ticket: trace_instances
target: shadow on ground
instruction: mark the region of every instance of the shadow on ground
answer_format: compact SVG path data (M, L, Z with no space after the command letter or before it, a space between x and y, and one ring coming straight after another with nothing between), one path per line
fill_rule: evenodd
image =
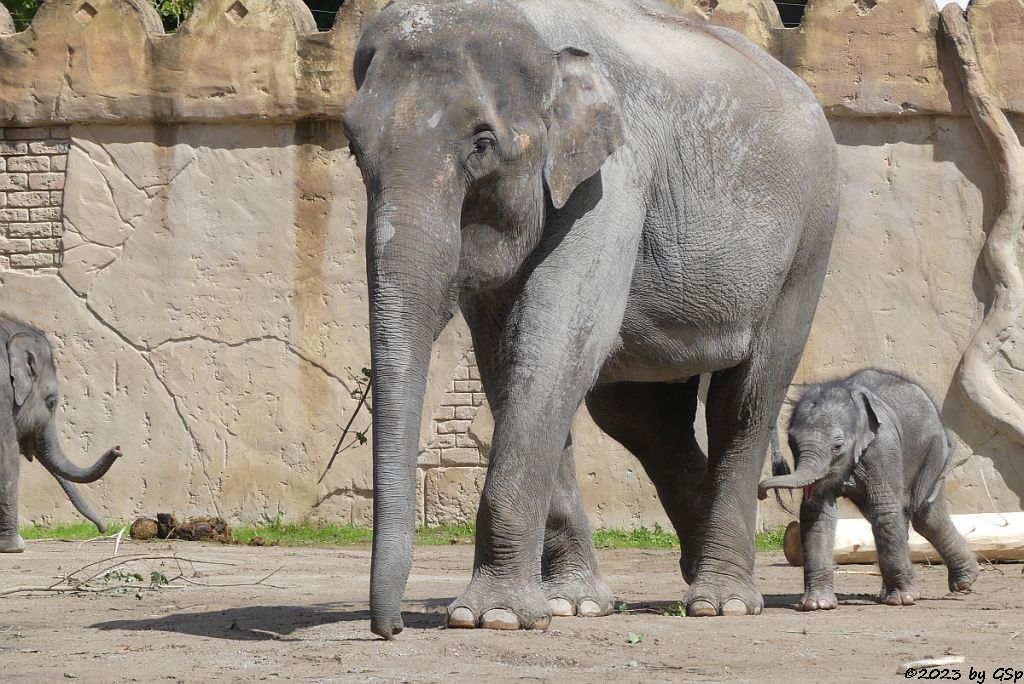
M289 606L275 605L253 606L195 613L178 613L156 618L116 620L97 623L89 626L99 630L159 631L241 641L265 640L302 641L302 637L292 635L303 630L321 625L357 621L370 621L369 610L352 604L320 604L309 606ZM433 629L444 625L447 606L454 598L448 598L406 603L407 609L402 612L407 629ZM354 641L377 639L367 629L365 634L344 639Z

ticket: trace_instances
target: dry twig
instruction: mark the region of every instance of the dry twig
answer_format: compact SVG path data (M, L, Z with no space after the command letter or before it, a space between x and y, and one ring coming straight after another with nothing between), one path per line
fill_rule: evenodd
M278 568L256 581L246 582L213 583L201 582L187 576L182 563L190 565L193 577L197 574L195 564L206 565L234 566L234 563L185 557L175 555L157 555L137 554L118 558L112 556L89 563L61 576L54 582L48 585L20 585L0 590L0 597L21 593L103 593L121 590L156 590L162 588L176 588L169 586L175 582L180 581L190 585L209 587L226 587L263 585L275 588L285 588L266 582L284 567ZM141 578L133 582L119 582L109 585L109 578L130 564L144 561L155 561L174 562L179 573L169 578L159 571L150 571L151 580L148 587ZM142 578L141 573L133 572L128 576ZM107 584L96 585L101 581Z

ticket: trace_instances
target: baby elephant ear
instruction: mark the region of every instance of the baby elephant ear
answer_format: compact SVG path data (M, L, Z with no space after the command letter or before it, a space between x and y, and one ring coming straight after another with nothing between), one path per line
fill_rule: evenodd
M617 96L607 79L597 70L589 53L572 47L560 51L556 58L556 72L548 106L548 147L544 174L553 205L560 210L578 185L598 171L606 159L625 142Z
M855 400L862 410L861 428L855 438L853 454L855 461L859 461L864 452L873 441L877 435L880 425L879 415L882 410L883 402L879 397L869 390L859 387L853 394Z
M39 360L35 351L38 342L35 336L25 332L19 332L12 336L8 343L8 359L12 384L14 391L15 404L18 408L23 405L37 377Z

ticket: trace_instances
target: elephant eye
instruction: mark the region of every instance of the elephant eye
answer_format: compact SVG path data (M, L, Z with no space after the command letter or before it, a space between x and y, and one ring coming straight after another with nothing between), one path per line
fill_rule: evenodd
M493 136L490 132L486 132L475 138L473 143L474 147L473 152L475 154L483 154L492 148L495 144L495 140Z
M837 442L832 444L831 452L834 456L840 454L843 448L843 442Z
M51 394L45 398L45 402L47 409L52 411L58 403L58 398L55 394Z

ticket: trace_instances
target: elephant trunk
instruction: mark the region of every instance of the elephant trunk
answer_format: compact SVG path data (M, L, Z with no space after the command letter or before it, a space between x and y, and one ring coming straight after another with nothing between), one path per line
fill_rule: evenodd
M808 459L802 459L794 473L790 474L777 476L765 479L758 485L758 493L759 499L767 499L769 489L798 489L808 487L825 477L827 473L827 464L823 461Z
M55 478L77 510L87 519L95 525L100 533L105 533L108 529L101 518L96 514L85 500L81 496L77 488L74 484L63 478L55 475Z
M59 436L55 427L52 422L47 428L42 438L37 442L35 452L40 462L56 477L78 483L88 483L96 481L106 473L117 458L122 455L119 447L115 447L109 450L93 464L84 468L79 467L67 459L61 446Z
M367 266L370 295L370 328L373 381L373 436L374 528L370 587L371 631L389 640L403 629L400 607L411 566L416 523L416 469L421 415L432 343L450 317L452 284L459 257L459 213L415 193L406 198L395 192L382 192L371 199L367 225Z

